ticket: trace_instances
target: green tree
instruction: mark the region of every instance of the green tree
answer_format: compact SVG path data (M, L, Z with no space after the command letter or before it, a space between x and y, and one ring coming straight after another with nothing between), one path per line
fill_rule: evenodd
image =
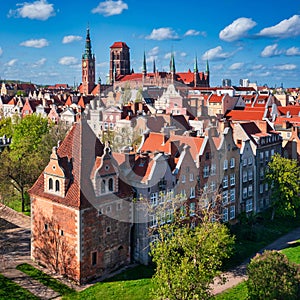
M180 300L189 299L206 299L210 298L210 284L213 283L215 277L219 275L223 260L229 257L232 252L232 248L234 240L226 226L218 222L211 222L209 216L205 214L199 225L194 227L189 225L188 220L183 220L179 213L175 213L173 217L173 223L161 225L156 228L157 239L152 244L150 253L155 264L156 268L153 278L153 288L152 293L155 299L176 299Z
M266 250L263 254L257 254L251 261L247 268L248 279L246 283L248 290L248 298L251 300L271 300L275 299L280 300L288 300L299 299L300 293L299 295L300 279L299 268L294 264L288 261L287 257L282 253L275 251L270 251Z
M275 154L272 158L268 165L268 168L266 174L266 180L272 188L271 200L272 200L271 204L273 209L272 212L272 219L273 221L276 212L280 215L296 215L296 210L300 205L300 168L298 165L296 160L281 157L279 154Z
M12 119L10 117L4 118L0 118L0 137L3 137L4 135L8 138L11 138L13 134L13 126Z
M9 198L6 191L11 191L13 195L16 190L21 197L22 209L24 213L27 196L27 191L32 185L40 174L48 162L52 147L57 144L57 141L62 139L67 130L60 125L49 124L47 119L37 115L29 115L13 124L13 130L12 141L10 149L6 149L1 153L0 166L1 171L0 176L1 183L0 188L1 195L6 198Z

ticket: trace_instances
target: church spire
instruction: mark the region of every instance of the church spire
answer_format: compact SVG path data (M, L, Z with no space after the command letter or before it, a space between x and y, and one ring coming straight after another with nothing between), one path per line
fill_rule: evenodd
M170 73L175 74L176 72L175 63L174 54L172 51L171 55L170 64Z
M85 53L83 54L83 58L86 59L91 59L93 58L92 51L90 36L89 28L88 26L87 31L85 47Z
M206 72L208 75L209 71L209 64L207 59L206 66Z
M198 67L197 56L195 56L194 70L194 73L198 73Z
M143 63L142 72L145 76L147 73L147 68L146 59L145 50L144 52Z
M155 58L153 61L153 73L156 73L156 67Z

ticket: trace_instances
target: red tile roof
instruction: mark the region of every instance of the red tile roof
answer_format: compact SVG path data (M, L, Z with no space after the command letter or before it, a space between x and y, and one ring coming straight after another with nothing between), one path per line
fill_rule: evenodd
M211 95L208 100L210 103L222 103L223 95L221 95L211 94Z
M259 111L255 111L248 109L250 110L233 110L229 112L226 116L227 117L234 121L247 121L258 120L262 120L264 116L264 111L260 110Z
M118 41L120 42L114 42L114 44L109 48L129 48L125 42Z

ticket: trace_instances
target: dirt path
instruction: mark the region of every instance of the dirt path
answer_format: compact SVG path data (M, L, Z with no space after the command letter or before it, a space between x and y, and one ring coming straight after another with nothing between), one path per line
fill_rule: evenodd
M59 294L35 280L31 278L24 273L16 269L17 266L22 263L32 263L30 256L30 217L28 217L0 204L0 273L26 289L41 299L59 299Z
M217 294L222 292L229 288L233 287L239 283L247 279L246 273L246 269L247 265L250 261L250 259L248 259L242 264L233 270L228 272L224 273L224 275L227 279L226 283L224 284L220 284L217 280L212 286L213 290L213 294ZM300 239L300 228L298 228L283 236L264 248L259 251L259 253L261 253L265 250L280 250L285 248L289 246L289 244L296 240Z

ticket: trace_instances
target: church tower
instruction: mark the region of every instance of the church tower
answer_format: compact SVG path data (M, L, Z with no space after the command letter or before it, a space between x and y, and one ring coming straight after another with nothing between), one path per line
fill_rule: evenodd
M110 65L109 78L111 83L120 75L126 75L131 74L130 67L130 55L129 48L125 42L115 42L110 48Z
M83 89L82 93L87 95L91 93L95 86L95 57L92 51L90 36L89 29L88 27L86 38L85 51L82 56L82 81Z

